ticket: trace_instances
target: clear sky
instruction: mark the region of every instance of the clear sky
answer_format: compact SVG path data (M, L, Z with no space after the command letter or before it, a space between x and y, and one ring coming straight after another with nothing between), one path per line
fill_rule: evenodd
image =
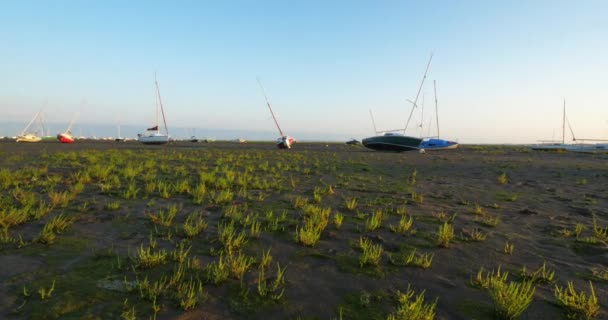
M374 134L368 110L373 110L378 129L402 128L412 107L406 100L414 98L431 51L435 53L423 92L425 101L424 134L428 133L429 120L434 121L433 80L437 81L441 136L465 143L525 143L561 137L562 102L565 97L568 116L577 138L608 138L608 1L540 1L404 1L313 0L305 1L29 1L2 1L0 15L0 121L26 123L43 106L49 122L67 122L78 112L78 123L137 125L143 129L153 123L155 117L154 76L157 72L169 127L264 131L273 139L274 126L255 78L261 78L282 128L287 134L321 138L329 134L360 138ZM409 134L419 135L420 113L417 109Z

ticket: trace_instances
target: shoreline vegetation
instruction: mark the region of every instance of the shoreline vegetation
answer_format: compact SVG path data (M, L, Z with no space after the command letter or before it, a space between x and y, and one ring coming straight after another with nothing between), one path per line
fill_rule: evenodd
M384 153L342 143L299 143L293 150L277 150L273 142L175 142L165 146L146 146L135 142L83 141L68 145L46 142L27 144L0 142L0 318L14 319L510 319L564 318L597 319L608 318L608 269L606 264L608 253L608 155L532 151L524 145L463 145L456 150L430 152Z

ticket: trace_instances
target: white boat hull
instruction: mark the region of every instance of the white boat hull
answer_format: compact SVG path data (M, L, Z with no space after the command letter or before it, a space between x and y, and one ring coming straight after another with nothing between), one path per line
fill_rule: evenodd
M597 143L599 144L578 144L567 146L569 147L565 150L572 152L589 153L608 153L608 144L604 143L605 144L601 144Z
M39 137L33 134L26 134L24 135L20 135L16 137L16 142L38 142L42 140L41 137Z
M154 133L156 134L140 134L138 137L138 141L142 143L142 144L153 145L158 145L167 144L169 141L169 137L170 136L159 133Z

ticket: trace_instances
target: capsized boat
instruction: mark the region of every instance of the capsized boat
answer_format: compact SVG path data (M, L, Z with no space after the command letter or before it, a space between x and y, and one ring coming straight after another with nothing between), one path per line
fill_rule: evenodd
M362 144L366 147L374 150L383 151L403 152L404 151L420 150L420 146L422 139L417 137L407 136L397 132L386 132L382 135L362 139Z
M152 127L146 129L146 132L138 134L138 139L142 144L151 145L160 145L167 144L170 140L167 127L162 101L159 88L158 82L155 76L156 102L156 125ZM162 115L165 133L160 132L159 119L159 115Z
M263 86L262 85L259 79L258 78L258 82L263 93L268 107L277 128L281 137L277 138L276 143L277 147L281 149L290 149L293 144L297 142L294 138L284 134L280 127L272 109L270 104Z

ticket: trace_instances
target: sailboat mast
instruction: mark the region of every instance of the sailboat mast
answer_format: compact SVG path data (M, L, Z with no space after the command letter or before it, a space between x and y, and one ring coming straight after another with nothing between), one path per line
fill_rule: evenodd
M435 103L436 115L437 133L437 138L441 137L440 136L439 122L438 115L438 103L436 89L436 80L434 80L434 95Z
M166 122L162 100L160 93L158 82L155 75L155 82L158 99L162 116L165 129L167 135L169 135L168 128ZM158 113L157 112L157 116L158 118ZM158 123L158 119L157 120L157 125Z
M25 135L26 132L35 120L37 119L40 112L39 111L23 130L21 133L21 135Z
M565 108L566 102L565 104L565 99L564 97L563 110L563 115L562 132L562 144L566 143L565 142L565 125L566 117Z
M414 111L414 110L417 106L417 101L421 91L429 69L433 57L432 53L427 64L426 69L419 88L415 99L413 103L414 105L403 130L404 135L406 131Z
M270 104L268 99L264 88L259 78L257 80L259 84L263 94L265 98L265 100L272 116L275 123L277 127L281 137L284 137L284 135L277 121Z
M370 108L369 111L372 122L374 129L375 134L379 134L378 133L375 122L372 111Z

